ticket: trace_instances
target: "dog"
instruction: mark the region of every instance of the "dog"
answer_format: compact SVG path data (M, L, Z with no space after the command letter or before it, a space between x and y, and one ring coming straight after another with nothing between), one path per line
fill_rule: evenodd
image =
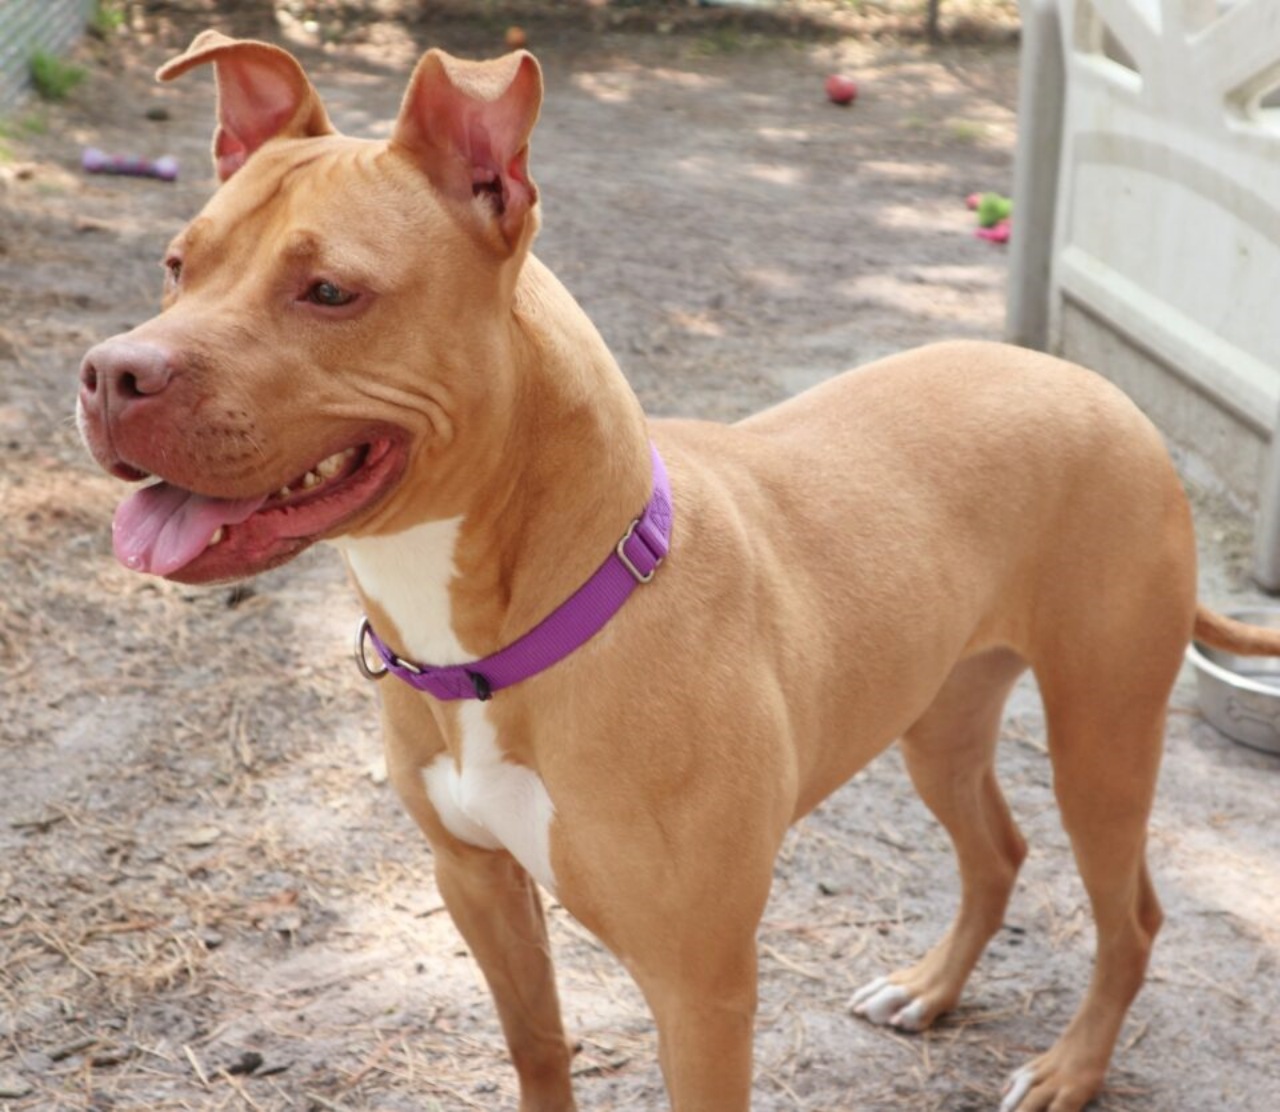
M1233 653L1277 652L1280 639L1198 607L1193 529L1186 499L1157 431L1119 391L1089 371L1029 350L976 341L940 344L875 362L735 425L647 419L591 321L530 249L540 218L527 150L541 101L541 70L528 52L472 63L432 50L417 64L388 142L339 136L298 61L279 47L205 32L157 74L163 81L212 63L219 97L213 156L221 187L169 248L162 313L88 351L80 371L78 425L101 467L141 486L116 511L113 548L127 567L191 584L237 580L283 563L319 539L339 547L366 613L356 644L361 670L379 679L389 779L431 844L440 893L490 984L519 1081L521 1112L563 1112L577 1107L538 887L549 891L626 965L655 1015L664 1080L676 1112L741 1112L749 1108L758 971L755 938L784 831L897 739L916 789L953 839L963 890L952 927L918 963L871 982L851 1004L872 1023L919 1032L956 1005L969 974L997 930L1026 849L992 771L1002 704L1019 675L1031 668L1043 693L1056 795L1097 923L1097 965L1078 1012L1055 1044L1012 1075L1001 1112L1076 1112L1097 1095L1162 919L1144 855L1169 693L1191 636Z

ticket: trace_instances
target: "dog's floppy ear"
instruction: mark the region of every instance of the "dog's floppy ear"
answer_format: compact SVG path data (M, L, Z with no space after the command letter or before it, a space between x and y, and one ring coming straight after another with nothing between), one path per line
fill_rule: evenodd
M528 170L528 143L542 100L542 71L532 55L521 50L489 62L462 61L434 48L421 59L409 83L391 142L409 153L444 195L471 205L477 199L487 207L486 218L494 221L508 249L514 250L532 225L530 216L538 197Z
M262 42L232 39L216 31L206 30L197 35L185 53L169 61L156 72L157 80L170 81L200 64L214 63L216 76L218 124L214 136L214 162L219 179L225 181L239 169L253 152L274 137L307 137L334 133L333 127L318 96L296 59L284 49Z

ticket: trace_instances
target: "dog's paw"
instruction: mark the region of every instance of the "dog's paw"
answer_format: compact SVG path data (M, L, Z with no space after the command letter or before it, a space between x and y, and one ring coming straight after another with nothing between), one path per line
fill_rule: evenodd
M906 987L892 982L886 977L879 977L855 992L850 1001L849 1007L853 1013L878 1025L891 1027L908 1032L921 1032L928 1024L927 1008L924 999L915 998Z
M1016 1112L1023 1099L1030 1090L1035 1080L1034 1070L1029 1066L1024 1066L1011 1075L1005 1086L999 1112Z
M1073 1060L1069 1049L1060 1044L1052 1050L1015 1071L1005 1083L999 1112L1081 1112L1102 1088L1106 1062L1089 1064L1085 1055Z

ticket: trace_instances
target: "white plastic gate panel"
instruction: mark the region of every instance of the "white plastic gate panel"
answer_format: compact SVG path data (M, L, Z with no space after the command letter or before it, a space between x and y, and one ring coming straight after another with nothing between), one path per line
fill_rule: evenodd
M1049 295L1049 347L1071 358L1116 364L1096 368L1117 378L1178 442L1242 437L1253 445L1224 463L1228 485L1256 496L1280 404L1280 0L1058 0L1066 75ZM1174 403L1158 377L1171 375L1228 419L1218 424ZM1127 382L1124 364L1147 362L1159 372L1133 372ZM1212 464L1221 445L1203 444Z

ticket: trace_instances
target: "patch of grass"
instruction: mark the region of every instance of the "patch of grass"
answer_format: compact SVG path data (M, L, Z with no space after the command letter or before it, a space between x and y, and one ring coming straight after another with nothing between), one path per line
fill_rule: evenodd
M7 165L29 157L24 148L24 141L33 137L46 134L49 126L47 117L43 111L37 108L25 111L20 114L0 117L0 165Z
M30 110L16 116L0 118L0 139L10 140L47 134L48 130L48 119L42 111Z
M46 100L59 101L63 100L84 80L86 73L84 69L57 56L44 51L39 50L32 54L29 62L31 75L37 93Z
M124 0L97 0L90 21L90 29L101 38L108 38L115 34L124 26L126 17Z
M804 44L783 36L776 36L740 27L729 22L708 29L691 40L685 50L688 55L694 58L710 58L776 49L788 45L797 45L803 48Z
M33 110L25 113L16 120L18 134L29 136L41 136L47 134L49 129L48 117L42 111Z
M737 28L726 24L712 29L698 38L694 48L694 54L706 57L739 53L744 47L744 39L741 31Z
M948 120L947 128L950 138L957 142L967 144L975 144L981 141L986 135L987 128L981 123L959 119Z

